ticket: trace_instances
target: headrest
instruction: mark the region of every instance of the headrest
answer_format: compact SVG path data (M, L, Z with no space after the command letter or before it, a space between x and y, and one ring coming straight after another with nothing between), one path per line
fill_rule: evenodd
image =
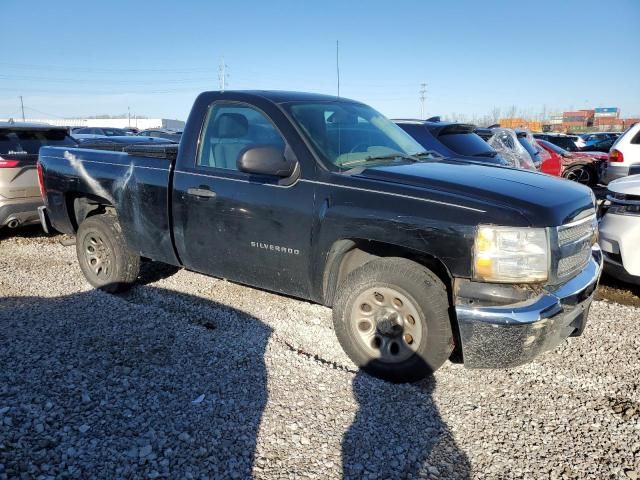
M223 113L215 120L214 127L214 137L221 138L241 138L247 135L248 131L248 120L244 115L237 113Z

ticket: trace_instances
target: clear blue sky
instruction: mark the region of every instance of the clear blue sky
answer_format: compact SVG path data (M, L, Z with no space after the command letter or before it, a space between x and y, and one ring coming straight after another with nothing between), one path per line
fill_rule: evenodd
M335 41L340 40L341 95L367 102L388 116L417 116L420 111L418 92L421 82L427 82L427 114L484 114L498 106L505 112L511 105L532 112L601 106L620 106L623 116L640 115L640 0L582 1L360 1L188 1L149 1L0 0L1 29L4 47L0 62L0 117L19 117L19 94L24 96L27 117L74 116L123 113L130 109L142 115L185 119L193 100L200 91L218 89L218 65L223 55L229 68L229 88L300 90L336 94Z

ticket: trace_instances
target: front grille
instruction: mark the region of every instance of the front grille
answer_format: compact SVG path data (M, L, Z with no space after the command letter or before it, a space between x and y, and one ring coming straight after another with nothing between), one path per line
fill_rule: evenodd
M557 258L558 260L556 274L558 280L565 280L575 275L586 267L591 257L591 248L595 242L597 237L597 220L595 213L585 218L557 227L558 254Z
M561 278L568 278L580 272L588 263L591 256L591 246L571 255L560 259L558 266L558 276Z
M594 234L594 223L590 218L580 223L572 225L562 226L558 228L558 240L561 247L572 242L588 238Z

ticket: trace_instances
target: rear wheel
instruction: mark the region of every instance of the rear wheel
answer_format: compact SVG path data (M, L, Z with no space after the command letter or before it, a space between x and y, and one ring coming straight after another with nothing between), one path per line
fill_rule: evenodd
M131 287L137 278L140 270L140 257L128 251L117 219L113 215L103 214L90 217L83 221L78 230L76 241L76 251L81 270L88 281L93 286L109 292L116 292L125 290Z
M563 173L563 177L570 180L580 183L587 186L591 186L595 185L595 176L593 171L590 167L582 165L579 165L570 167Z
M416 381L432 373L444 363L450 355L454 345L449 315L449 304L445 286L433 272L410 260L399 258L384 258L371 261L350 273L341 286L334 307L333 318L336 334L344 350L357 365L372 375L394 382Z

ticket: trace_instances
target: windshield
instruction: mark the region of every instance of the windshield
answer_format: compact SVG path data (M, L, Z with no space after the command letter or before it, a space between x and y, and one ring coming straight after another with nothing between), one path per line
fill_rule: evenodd
M496 152L480 137L476 134L472 132L466 133L448 133L442 134L437 138L449 148L458 154L469 156L495 156Z
M351 168L369 161L390 162L406 160L408 156L418 155L424 152L424 148L394 123L370 107L361 104L344 101L304 103L290 103L285 106L306 135L318 155L330 165L339 169Z

